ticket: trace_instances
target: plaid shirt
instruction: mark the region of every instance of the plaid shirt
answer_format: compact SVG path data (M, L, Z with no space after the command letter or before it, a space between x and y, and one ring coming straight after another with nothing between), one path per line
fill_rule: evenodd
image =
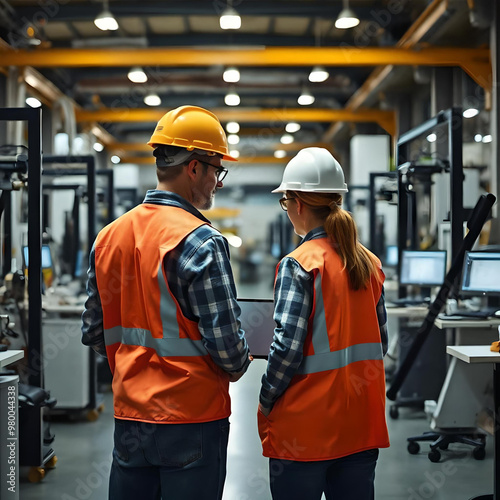
M284 392L301 364L303 357L303 347L307 334L308 319L311 315L314 285L314 279L312 274L305 271L296 260L290 257L286 257L280 262L277 275L274 294L275 308L274 318L276 323L273 342L269 355L266 373L262 378L262 385L260 395L260 402L264 408L272 408L275 402ZM377 313L384 356L387 351L388 342L387 323L384 294L384 289L377 305ZM301 242L326 237L326 233L322 227L318 227L309 232Z
M236 301L236 290L229 260L229 250L226 239L216 230L210 226L204 224L189 234L183 242L170 252L165 260L165 269L169 288L178 302L182 312L188 319L198 322L204 345L215 363L227 372L234 372L246 369L249 363L247 343L239 321L240 309ZM82 317L82 342L101 354L106 355L103 330L102 309L95 274L95 254L92 248L88 273L87 293L88 297ZM169 192L149 189L143 203L157 204L182 208L205 222L209 222L199 211L179 195Z

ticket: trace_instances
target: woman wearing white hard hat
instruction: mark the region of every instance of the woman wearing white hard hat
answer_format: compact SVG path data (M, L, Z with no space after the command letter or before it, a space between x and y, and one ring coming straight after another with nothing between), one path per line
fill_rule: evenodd
M384 277L379 259L359 243L355 223L348 212L342 209L342 196L347 190L341 166L327 150L322 148L304 148L286 166L281 184L274 192L285 193L279 203L287 213L296 233L304 238L301 244L278 264L275 285L275 314L276 327L265 376L262 380L258 418L264 456L270 457L270 481L273 500L320 500L323 492L328 500L369 500L374 498L374 477L379 448L388 447L389 443L385 414L385 378L382 358L387 349L386 315L383 288Z

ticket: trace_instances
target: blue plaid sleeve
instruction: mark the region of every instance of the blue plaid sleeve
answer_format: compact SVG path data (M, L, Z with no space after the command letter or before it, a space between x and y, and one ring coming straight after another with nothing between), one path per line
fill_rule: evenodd
M279 396L285 391L303 359L303 347L307 334L308 321L312 310L313 284L313 276L304 270L294 258L286 257L281 262L278 269L274 294L275 306L274 318L276 326L268 360L267 370L263 377L259 400L263 407L271 408Z
M198 322L204 345L215 363L227 372L234 372L246 369L249 363L248 354L248 346L239 320L240 308L236 300L236 290L229 260L229 252L226 241L220 234L208 226L203 226L188 236L184 243L178 250L178 254L167 260L167 281L183 312L189 318Z
M387 318L387 314L385 304L385 292L383 287L381 296L377 304L376 309L380 332L381 340L383 351L383 355L385 356L388 350L388 339Z

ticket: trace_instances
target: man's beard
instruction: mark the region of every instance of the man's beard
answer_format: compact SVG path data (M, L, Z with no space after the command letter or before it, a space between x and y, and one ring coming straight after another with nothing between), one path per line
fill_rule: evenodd
M193 199L193 205L202 210L208 210L212 208L213 207L215 194L218 190L216 188L208 197L205 195L200 193L196 193Z

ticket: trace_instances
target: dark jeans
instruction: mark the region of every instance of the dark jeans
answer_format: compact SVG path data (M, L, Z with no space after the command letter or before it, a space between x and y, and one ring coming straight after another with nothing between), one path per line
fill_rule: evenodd
M378 448L361 452L337 459L313 462L303 462L274 459L270 459L270 485L273 500L320 500L324 491L327 500L374 500L374 486L375 468L379 452Z
M229 431L229 419L197 424L155 424L115 419L114 446L109 489L109 500L204 500L221 500L226 473L227 448Z

